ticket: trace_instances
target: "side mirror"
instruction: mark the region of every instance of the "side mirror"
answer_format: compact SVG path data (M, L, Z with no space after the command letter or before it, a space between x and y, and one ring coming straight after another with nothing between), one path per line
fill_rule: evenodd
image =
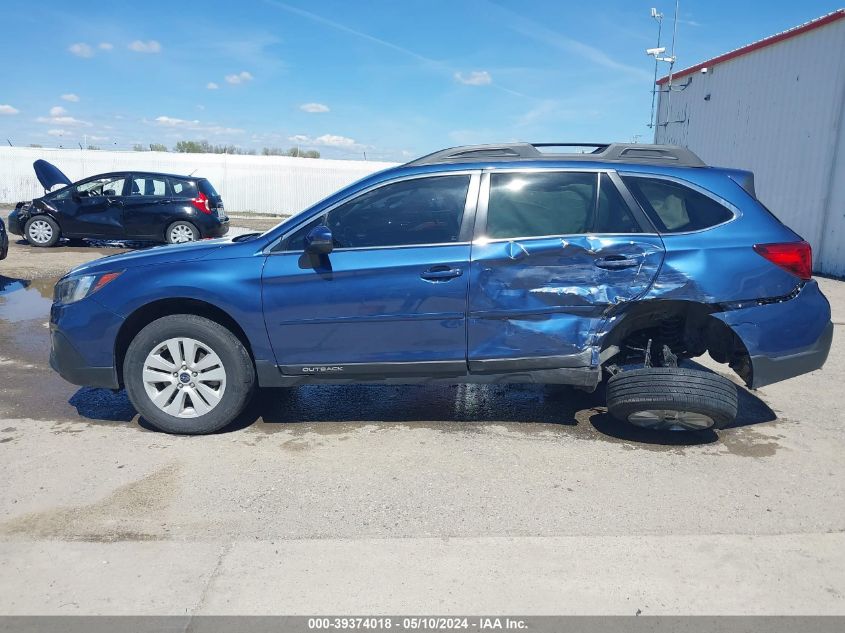
M324 255L332 252L333 248L333 239L331 231L328 226L320 225L313 228L305 237L305 251L310 254Z
M72 200L77 203L81 201L81 197L78 192L76 190L72 191L71 196Z

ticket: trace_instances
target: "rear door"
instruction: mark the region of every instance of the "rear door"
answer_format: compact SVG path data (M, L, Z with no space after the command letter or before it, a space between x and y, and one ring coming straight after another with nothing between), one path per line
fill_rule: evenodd
M127 238L139 239L161 239L163 235L170 213L169 206L171 202L172 195L167 178L161 175L138 173L132 173L130 177L128 195L124 197L123 215Z
M660 237L654 233L641 210L619 192L617 174L607 171L529 170L494 171L483 174L472 254L468 310L468 362L471 373L504 373L529 370L592 366L597 363L597 352L590 343L607 309L634 299L646 291L660 268L664 251Z

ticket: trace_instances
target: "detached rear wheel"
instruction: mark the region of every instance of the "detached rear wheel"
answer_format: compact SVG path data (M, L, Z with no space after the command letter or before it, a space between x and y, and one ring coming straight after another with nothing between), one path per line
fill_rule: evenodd
M653 367L620 372L609 379L607 387L607 407L613 417L641 427L659 430L679 430L688 431L723 428L735 420L738 406L736 386L728 379L713 373L685 368Z
M39 247L52 247L59 241L61 232L58 224L51 217L44 215L38 215L29 219L26 223L24 229L24 236L31 245Z
M124 383L131 402L146 420L165 432L183 434L204 434L216 431L233 421L246 405L253 391L255 381L254 368L249 354L238 338L219 323L194 315L174 315L161 318L146 326L131 342L124 361Z

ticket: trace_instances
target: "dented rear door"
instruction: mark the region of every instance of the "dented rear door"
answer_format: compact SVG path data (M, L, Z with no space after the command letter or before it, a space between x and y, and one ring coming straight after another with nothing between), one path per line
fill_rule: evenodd
M528 170L496 171L484 174L472 250L468 310L468 362L471 373L506 373L547 369L597 366L599 353L594 334L609 308L634 300L646 292L662 264L664 249L660 237L652 231L641 211L615 187L616 177L611 171L590 171L580 170Z

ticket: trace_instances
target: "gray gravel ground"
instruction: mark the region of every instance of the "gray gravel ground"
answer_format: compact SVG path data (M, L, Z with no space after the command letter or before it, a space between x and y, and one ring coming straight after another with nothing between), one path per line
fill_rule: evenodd
M92 247L35 249L15 243L0 271L0 476L0 614L189 613L548 613L845 614L845 432L842 387L845 382L845 283L821 278L837 323L831 356L824 370L753 392L742 389L738 424L718 433L682 434L641 432L613 421L604 410L601 390L593 395L556 387L520 386L307 387L263 392L235 425L212 437L170 437L142 425L124 394L69 386L47 367L47 317L53 280L73 265L117 249Z

